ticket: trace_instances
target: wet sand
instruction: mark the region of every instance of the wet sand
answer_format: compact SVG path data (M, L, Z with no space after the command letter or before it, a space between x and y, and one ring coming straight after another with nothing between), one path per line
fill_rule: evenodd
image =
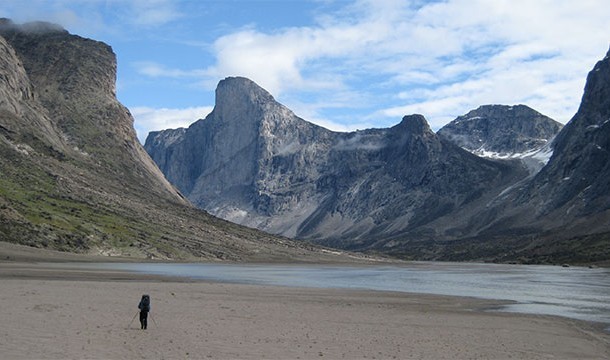
M590 323L555 317L512 314L488 311L498 304L485 300L385 292L291 288L195 282L109 271L64 270L36 263L0 261L0 353L3 359L132 359L142 358L171 359L511 359L610 359L610 335ZM148 330L141 330L136 316L139 299L143 293L150 294L152 309Z

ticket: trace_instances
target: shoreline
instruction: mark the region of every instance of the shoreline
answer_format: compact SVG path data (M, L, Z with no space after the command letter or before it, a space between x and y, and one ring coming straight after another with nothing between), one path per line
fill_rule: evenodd
M11 359L108 358L118 359L145 358L298 359L375 358L379 359L424 358L446 359L455 358L584 358L597 359L610 358L610 335L595 323L550 316L501 312L492 310L504 302L470 298L363 290L302 288L221 283L118 271L78 270L25 262L0 261L0 306L3 310L4 329L0 332L0 352ZM127 326L137 310L137 304L142 293L151 294L152 308L148 331L140 330L136 320Z

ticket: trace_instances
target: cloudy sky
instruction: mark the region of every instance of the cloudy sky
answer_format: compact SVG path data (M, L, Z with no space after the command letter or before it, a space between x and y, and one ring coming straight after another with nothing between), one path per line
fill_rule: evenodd
M58 23L73 33L103 41L111 45L118 58L118 97L132 112L140 139L144 140L149 131L186 126L209 113L214 105L214 90L218 81L228 76L245 76L255 81L302 118L334 130L341 131L396 125L405 114L420 113L426 117L434 130L457 117L484 104L525 104L563 123L567 122L577 110L588 71L605 55L610 45L610 7L605 0L461 0L432 1L414 0L190 0L0 0L0 16L19 22L42 20Z

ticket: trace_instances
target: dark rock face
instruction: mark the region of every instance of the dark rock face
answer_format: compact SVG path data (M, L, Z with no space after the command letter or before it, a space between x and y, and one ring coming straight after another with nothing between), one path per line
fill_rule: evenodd
M131 114L115 97L116 60L111 48L106 44L72 35L56 25L41 23L17 25L6 19L0 19L0 175L0 240L67 251L142 257L231 259L238 260L288 259L320 255L308 246L297 244L217 219L194 207L168 182L137 140Z
M501 105L486 105L457 118L439 130L438 135L475 154L487 157L513 157L538 150L548 144L562 128L561 124L524 105L509 106Z
M311 239L353 248L366 245L373 239L383 238L410 230L423 228L432 221L448 216L466 204L479 201L505 184L525 174L519 166L488 161L477 157L438 137L421 115L406 116L401 123L389 129L373 129L348 133L335 133L302 120L272 98L267 92L246 78L229 78L220 82L217 91L217 103L212 113L184 130L173 130L151 133L144 146L170 181L196 205L220 217L267 231L292 237ZM425 228L431 234L443 234L447 228Z
M520 204L535 204L538 221L564 227L576 227L575 232L586 230L588 232L610 230L610 81L610 51L604 59L598 62L588 76L581 104L577 113L563 129L554 140L554 153L547 166L542 169L517 199Z

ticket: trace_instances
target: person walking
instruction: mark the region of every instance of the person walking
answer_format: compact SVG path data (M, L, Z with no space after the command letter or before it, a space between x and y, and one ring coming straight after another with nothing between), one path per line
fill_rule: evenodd
M150 296L148 295L142 295L142 297L138 306L140 310L140 317L141 329L147 329L147 322L148 314L151 308L150 305Z

